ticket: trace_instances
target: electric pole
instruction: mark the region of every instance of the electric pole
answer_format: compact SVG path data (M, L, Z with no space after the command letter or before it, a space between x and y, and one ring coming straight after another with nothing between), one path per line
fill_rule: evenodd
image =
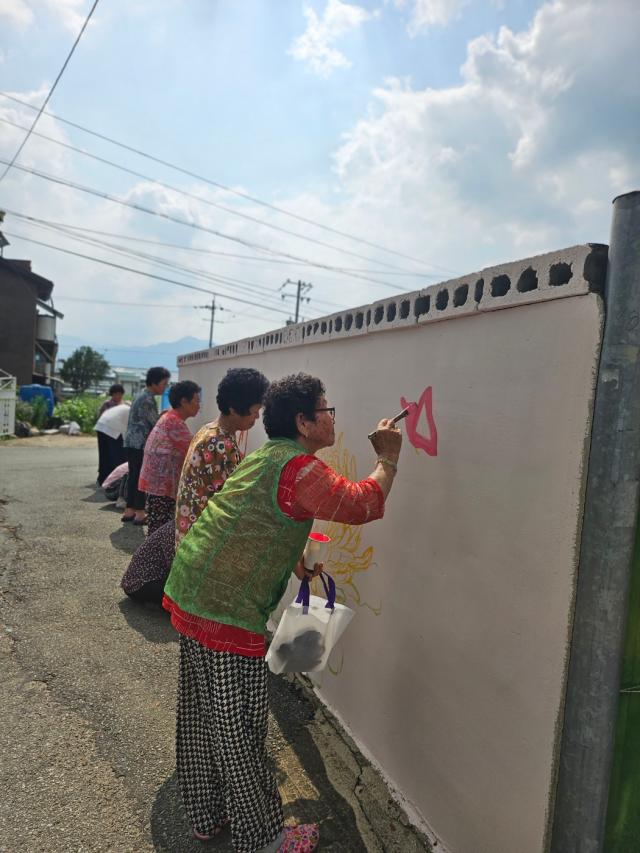
M0 230L0 258L3 257L3 251L5 246L10 245L8 240L4 236ZM5 210L0 210L0 225L4 220L5 214Z
M211 305L195 306L199 309L203 309L210 312L210 325L209 344L209 348L211 348L213 340L214 319L216 310L215 295L212 299Z
M296 298L295 319L293 322L297 324L299 320L300 310L300 303L305 301L309 303L311 297L302 295L311 290L313 286L311 283L306 283L299 280L296 282L287 279L280 288L281 291L288 285L294 285L297 289L295 297ZM282 293L281 296L283 300L290 297L293 297L293 294Z
M209 347L211 348L213 340L214 317L216 308L215 303L215 296L212 299L211 309L210 328L209 343Z

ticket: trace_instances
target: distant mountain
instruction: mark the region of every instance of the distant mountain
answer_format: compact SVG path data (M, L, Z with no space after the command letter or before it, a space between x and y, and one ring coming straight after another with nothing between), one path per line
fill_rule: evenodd
M188 336L172 342L165 342L144 346L132 345L131 349L123 345L112 345L108 343L99 343L94 340L88 340L78 337L62 334L58 336L59 350L59 358L66 358L76 349L81 346L90 346L103 354L112 367L127 367L139 369L147 369L153 366L165 366L172 371L176 370L178 355L208 348L208 340Z

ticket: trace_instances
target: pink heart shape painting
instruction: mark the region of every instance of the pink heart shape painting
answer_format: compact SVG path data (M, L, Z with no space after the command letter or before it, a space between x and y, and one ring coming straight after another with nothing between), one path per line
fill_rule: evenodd
M409 441L416 449L422 450L430 456L437 456L437 446L438 440L437 429L433 413L433 398L432 387L428 386L423 392L416 405L411 407L411 410L406 420L406 430ZM424 413L429 432L427 437L420 430L420 422ZM406 399L401 395L401 406L405 409L409 404Z

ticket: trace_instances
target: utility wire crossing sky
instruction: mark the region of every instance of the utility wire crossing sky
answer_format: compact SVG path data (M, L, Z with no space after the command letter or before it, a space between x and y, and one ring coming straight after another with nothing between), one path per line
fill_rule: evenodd
M220 323L215 340L223 342L277 328L290 313L278 290L286 279L312 282L306 319L500 263L579 243L608 241L611 197L640 185L639 53L640 5L630 0L610 0L606 17L588 0L520 0L502 5L492 0L406 0L402 3L344 3L339 0L252 0L249 17L238 3L177 4L172 0L115 0L97 5L89 0L21 0L0 6L0 55L4 90L0 99L0 207L6 211L7 257L31 258L34 271L54 281L54 300L66 309L60 330L109 347L203 335L202 317L190 306L175 303L176 286L216 293L216 306L242 322ZM201 253L198 267L180 260L186 251ZM232 241L239 251L223 250Z

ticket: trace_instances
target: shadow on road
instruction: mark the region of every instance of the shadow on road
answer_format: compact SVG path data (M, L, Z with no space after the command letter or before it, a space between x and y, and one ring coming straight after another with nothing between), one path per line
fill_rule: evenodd
M93 489L93 493L81 499L82 502L93 503L105 503L109 501L102 488L97 486L94 484L85 488L89 489Z
M233 848L230 842L230 834L227 829L218 837L212 845L204 845L191 838L191 828L187 817L184 811L178 787L175 771L163 784L157 792L152 808L151 819L151 832L154 849L160 853L202 853L207 849L213 849L215 844L216 853L232 853Z
M118 513L120 515L122 514L123 510L117 507L115 501L109 501L108 503L104 503L103 505L99 507L99 511L104 512Z
M132 555L135 551L144 541L145 535L143 528L130 524L123 524L116 530L110 534L110 539L113 546L119 550Z
M319 824L321 837L320 848L324 851L367 853L367 849L360 836L354 812L350 804L339 792L328 777L324 759L309 730L313 723L315 709L303 693L300 687L281 676L270 675L269 691L270 709L277 722L283 736L296 755L308 778L318 792L318 799L299 799L285 805L285 822L294 817L297 823L315 822ZM282 772L278 767L277 775L279 784L283 783Z
M316 822L320 824L321 839L320 850L335 853L368 853L360 835L352 807L336 789L327 775L323 758L308 728L313 723L314 709L297 686L278 676L271 676L269 686L271 711L283 736L293 750L308 779L318 792L317 799L297 799L285 805L285 822ZM151 828L154 850L163 853L192 853L205 848L190 839L191 829L183 808L175 772L158 790L152 807ZM232 851L229 833L225 832L215 843L215 849L221 853ZM287 767L277 766L275 770L279 786L284 785Z
M125 596L118 603L119 609L130 627L142 635L150 642L163 644L177 642L178 636L175 630L171 625L169 614L157 604L140 604Z

